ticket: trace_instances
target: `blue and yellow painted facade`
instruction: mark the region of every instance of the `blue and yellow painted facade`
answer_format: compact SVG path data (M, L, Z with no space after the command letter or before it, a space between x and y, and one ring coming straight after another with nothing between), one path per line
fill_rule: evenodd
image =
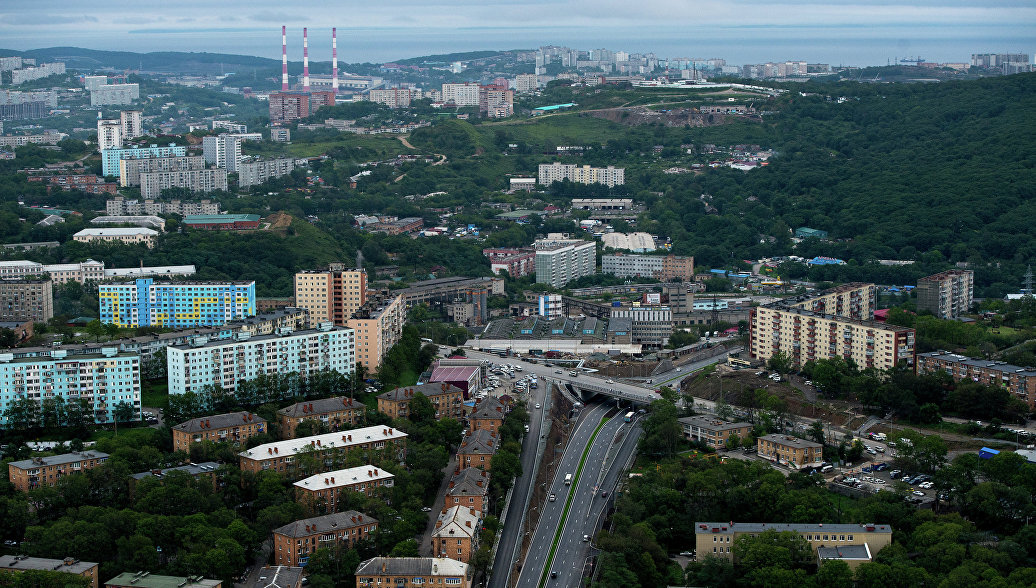
M151 278L142 278L129 283L104 285L99 286L100 322L121 327L159 326L177 329L205 326L219 326L228 322L256 315L255 282L225 283L155 283Z

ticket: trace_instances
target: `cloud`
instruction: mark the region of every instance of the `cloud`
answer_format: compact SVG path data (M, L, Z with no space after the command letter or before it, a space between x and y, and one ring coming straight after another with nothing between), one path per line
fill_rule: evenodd
M8 24L28 26L37 25L74 24L89 22L98 22L98 18L90 15L68 15L46 14L27 14L12 14L4 15L0 20Z
M260 22L276 22L280 23L285 22L298 22L308 20L309 17L302 15L291 15L281 12L274 12L264 11L248 16L249 20Z

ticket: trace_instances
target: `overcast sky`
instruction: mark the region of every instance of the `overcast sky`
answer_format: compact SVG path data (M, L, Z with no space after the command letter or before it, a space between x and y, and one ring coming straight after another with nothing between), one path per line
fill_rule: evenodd
M464 30L479 29L480 46L484 44L486 29L497 29L495 46L481 46L487 50L520 47L511 40L511 31L523 31L512 40L526 42L537 29L561 45L569 32L576 40L596 31L626 30L631 38L650 38L653 31L669 36L680 30L719 35L743 35L750 29L797 31L841 29L879 31L887 29L897 39L969 37L969 31L982 31L981 38L994 41L1001 36L1009 46L974 48L978 50L1011 50L1031 52L1036 45L1036 0L773 0L565 0L391 0L379 2L232 0L175 0L171 2L142 2L138 0L0 0L0 47L20 50L59 45L75 45L98 49L167 50L179 42L184 50L242 52L278 58L278 43L257 45L253 51L241 51L247 44L228 41L250 35L276 36L282 23L298 37L304 25L321 31L334 25L345 31L360 29L420 30L462 36Z

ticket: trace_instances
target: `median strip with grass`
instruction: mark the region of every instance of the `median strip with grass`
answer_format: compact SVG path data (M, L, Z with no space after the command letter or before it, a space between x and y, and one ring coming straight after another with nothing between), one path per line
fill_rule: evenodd
M574 492L570 491L568 494L558 528L553 539L551 547L538 586L541 588L545 585L549 571L552 567L552 565L562 532L563 532L573 497ZM580 479L582 470L594 441L602 427L606 424L609 419L608 417L604 417L595 429L591 436L587 445L583 452L579 463L573 478L572 487L576 488Z

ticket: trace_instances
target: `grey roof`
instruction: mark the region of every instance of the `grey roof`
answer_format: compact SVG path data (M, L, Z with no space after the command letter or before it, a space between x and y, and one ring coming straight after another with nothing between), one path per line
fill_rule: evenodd
M821 547L817 548L819 560L829 559L870 560L871 554L868 546L864 544L858 545L845 545L829 547Z
M411 391L419 393L425 396L433 396L448 393L458 393L463 391L461 389L446 383L435 382L420 385L401 387L382 393L378 398L390 401L402 401L409 397L407 391Z
M745 422L737 422L733 423L706 416L697 415L678 419L680 423L692 425L705 429L719 431L746 428L744 427L753 428L752 424Z
M35 467L51 465L62 465L92 459L107 459L109 454L97 451L83 451L59 455L33 458L12 462L9 464L19 469L30 469Z
M244 425L262 423L267 422L262 417L245 411L228 413L203 417L194 419L175 425L173 429L179 431L191 433L225 428Z
M490 396L478 403L477 410L468 417L469 419L504 419L504 406L499 400L494 397Z
M759 438L761 439L770 441L776 444L801 448L818 448L823 446L821 444L803 439L782 434L770 434Z
M2 555L0 559L0 570L39 570L81 574L99 565L95 562L89 562L68 558L64 560L58 559L41 558L22 556Z
M891 526L886 524L836 524L814 523L797 524L789 523L724 522L700 522L696 523L695 533L701 534L761 533L768 530L775 530L779 532L789 531L799 533L892 533Z
M485 495L488 491L489 474L485 471L477 468L466 468L454 475L450 482L451 486L446 491L446 495ZM481 488L477 483L482 482Z
M302 417L314 414L322 414L347 409L364 409L365 405L349 397L333 397L306 401L293 404L278 411L278 414L284 415L290 417Z
M315 533L348 528L373 524L378 524L377 520L362 513L352 510L310 518L298 520L273 530L274 533L291 537L306 537Z
M195 464L190 464L174 467L137 473L130 476L133 478L139 480L152 476L161 477L175 471L180 471L188 474L194 476L204 473L212 472L219 468L221 464L212 461Z
M463 576L467 574L468 564L447 558L409 557L375 557L360 563L355 573L356 576L390 575L409 576Z
M300 585L304 569L301 567L279 566L265 566L259 571L257 583L252 584L252 588L291 588Z
M628 333L632 330L633 319L629 317L612 317L609 321L607 331L610 333L618 331L622 331Z
M465 439L458 450L458 453L467 454L494 454L496 450L497 441L490 431L484 429L480 429Z
M1030 367L1022 367L998 361L974 359L963 355L954 354L947 352L936 351L932 352L918 354L918 359L925 358L937 359L944 362L961 364L992 371L1000 372L1008 375L1016 373L1026 377L1032 377L1036 376L1036 371Z

